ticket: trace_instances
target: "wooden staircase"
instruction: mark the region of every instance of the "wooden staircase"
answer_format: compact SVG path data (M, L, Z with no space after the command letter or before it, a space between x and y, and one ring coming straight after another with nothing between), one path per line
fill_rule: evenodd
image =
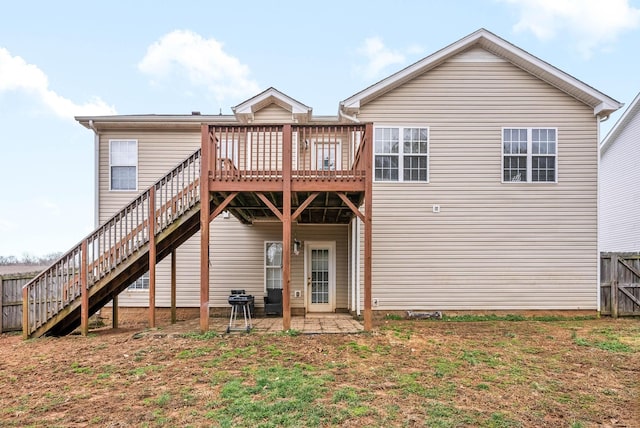
M155 183L40 274L23 287L23 338L68 334L80 326L84 315L85 320L105 305L149 269L149 258L150 244L155 243L156 261L160 261L200 229L200 190L201 152L199 148L171 171Z

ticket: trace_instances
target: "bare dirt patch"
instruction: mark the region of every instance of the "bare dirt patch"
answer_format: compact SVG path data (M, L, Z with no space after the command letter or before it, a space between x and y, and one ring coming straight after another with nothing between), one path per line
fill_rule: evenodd
M374 332L350 335L242 334L204 336L174 328L149 331L141 327L93 332L89 337L72 336L24 341L17 335L0 335L0 425L5 426L353 426L379 426L596 427L640 427L640 319L602 319L581 321L456 322L434 321L377 321Z

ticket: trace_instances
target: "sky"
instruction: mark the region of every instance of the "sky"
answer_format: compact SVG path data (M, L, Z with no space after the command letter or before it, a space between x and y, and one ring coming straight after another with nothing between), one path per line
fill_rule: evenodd
M314 114L337 115L338 103L374 83L483 27L628 106L640 89L640 0L512 0L386 1L367 0L302 2L298 1L120 1L2 1L0 20L0 256L41 256L70 249L94 229L94 134L77 123L73 116L116 114L189 114L194 110L207 114L231 114L231 108L271 86L313 108ZM624 111L624 107L602 124L602 137Z

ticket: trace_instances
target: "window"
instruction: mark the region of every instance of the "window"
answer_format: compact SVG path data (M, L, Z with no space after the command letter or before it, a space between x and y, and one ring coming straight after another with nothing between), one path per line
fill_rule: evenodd
M556 182L557 178L556 170L557 148L557 130L553 128L503 128L503 182Z
M313 140L312 164L314 165L315 170L322 171L333 171L341 169L341 140L331 141L319 141Z
M428 128L416 127L387 127L385 128L376 128L374 134L375 174L375 181L399 181L428 182Z
M266 289L282 289L282 242L265 242L265 285Z
M137 190L137 140L110 140L110 154L109 158L110 166L110 190Z
M217 141L217 155L219 160L220 158L220 163L219 167L223 170L229 170L236 169L240 168L239 161L239 144L238 139L222 138L222 141Z
M131 291L134 290L149 290L149 272L147 271L140 277L138 279L128 286L127 290Z

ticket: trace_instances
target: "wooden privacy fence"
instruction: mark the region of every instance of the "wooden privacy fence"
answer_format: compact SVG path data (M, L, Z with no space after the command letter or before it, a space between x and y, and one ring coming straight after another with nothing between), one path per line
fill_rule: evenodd
M32 272L26 273L7 275L0 275L0 308L1 312L0 321L0 333L12 331L17 331L22 330L22 302L23 304L22 287L40 272Z
M601 268L600 289L601 297L600 310L603 315L610 315L614 318L620 316L640 316L640 253L601 253Z

